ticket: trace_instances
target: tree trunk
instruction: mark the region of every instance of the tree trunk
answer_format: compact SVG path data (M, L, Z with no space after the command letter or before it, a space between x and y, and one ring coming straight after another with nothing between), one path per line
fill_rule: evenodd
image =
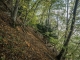
M12 11L11 15L13 23L12 21L13 24L13 27L15 27L16 20L18 11L19 1L20 0L16 0L14 8L12 5Z

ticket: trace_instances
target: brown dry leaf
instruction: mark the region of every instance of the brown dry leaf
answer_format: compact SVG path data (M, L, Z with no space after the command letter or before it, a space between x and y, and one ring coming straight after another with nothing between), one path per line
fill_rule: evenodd
M30 47L30 43L26 41L25 41L28 47Z
M31 49L34 51L34 48Z

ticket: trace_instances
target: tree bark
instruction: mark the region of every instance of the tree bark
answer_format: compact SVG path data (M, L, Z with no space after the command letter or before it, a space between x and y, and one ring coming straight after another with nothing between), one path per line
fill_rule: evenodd
M69 42L74 28L75 20L76 13L78 2L80 0L76 0L74 8L72 21L69 33L63 45L63 47L60 52L58 56L57 57L56 56L57 60L61 60L62 57L66 49L66 47L67 47ZM65 47L65 48L64 49L64 47Z
M15 5L16 6L12 7L12 11L11 15L12 19L13 23L12 21L14 28L15 26L15 24L17 16L19 3L19 0L16 0Z

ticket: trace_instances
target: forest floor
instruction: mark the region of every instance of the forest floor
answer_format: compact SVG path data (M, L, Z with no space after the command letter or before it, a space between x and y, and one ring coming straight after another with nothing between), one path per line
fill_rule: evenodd
M5 13L4 12L0 12L0 60L2 59L3 60L54 60L53 56L54 58L54 56L52 52L50 52L46 45L45 45L43 37L39 32L35 31L35 29L32 29L34 28L27 26L26 28L25 26L25 30L22 26L17 26L14 28L9 25L9 23L11 20L9 16Z

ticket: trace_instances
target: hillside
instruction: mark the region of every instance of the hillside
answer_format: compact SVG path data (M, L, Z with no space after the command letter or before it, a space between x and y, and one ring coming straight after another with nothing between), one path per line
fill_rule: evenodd
M37 31L31 27L27 26L25 29L21 26L16 26L15 28L11 27L9 23L11 20L7 13L1 12L0 15L0 60L2 59L3 60L15 60L13 59L18 60L54 60L54 54L49 50L44 42L44 38L43 40L44 37Z

